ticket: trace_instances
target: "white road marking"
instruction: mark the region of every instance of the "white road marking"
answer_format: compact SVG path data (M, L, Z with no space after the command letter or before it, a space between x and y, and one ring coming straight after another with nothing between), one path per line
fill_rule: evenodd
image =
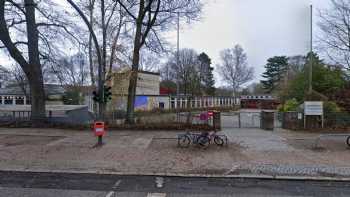
M118 186L119 188L119 186L121 182L121 180L119 180L114 184L113 189L116 189Z
M148 193L147 197L166 197L166 193Z
M159 188L163 187L164 182L164 178L162 177L156 177L155 181L157 188Z
M116 192L115 191L111 191L105 196L108 197L116 197ZM112 188L115 190L116 189L117 189L121 182L121 180L118 180L113 186Z
M116 196L112 196L116 193L113 191L109 192L106 196L107 197L113 197L111 196L115 197Z

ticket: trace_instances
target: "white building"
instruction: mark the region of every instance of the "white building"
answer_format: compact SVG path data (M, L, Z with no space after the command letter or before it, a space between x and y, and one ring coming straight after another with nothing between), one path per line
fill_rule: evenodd
M30 92L29 87L28 85L23 87L16 85L12 85L6 87L0 88L0 105L30 105L31 101L30 100ZM62 97L64 93L64 89L62 86L53 84L46 84L44 85L46 96L46 103L49 104L54 104L56 105L63 104L62 99Z

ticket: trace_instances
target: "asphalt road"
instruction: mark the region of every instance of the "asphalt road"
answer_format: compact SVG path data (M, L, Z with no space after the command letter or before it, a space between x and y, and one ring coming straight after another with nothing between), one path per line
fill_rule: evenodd
M307 181L287 181L255 179L229 178L192 178L170 177L138 176L129 176L109 175L87 174L47 173L17 172L6 172L0 171L0 197L119 197L123 196L138 197L170 197L185 196L190 197L203 196L207 197L216 196L238 196L251 197L255 196L292 197L311 196L324 197L332 196L341 197L350 196L350 182Z

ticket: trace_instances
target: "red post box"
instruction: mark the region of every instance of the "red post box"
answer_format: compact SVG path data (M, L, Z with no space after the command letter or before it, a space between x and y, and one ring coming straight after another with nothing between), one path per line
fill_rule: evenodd
M204 112L205 113L201 113L200 116L200 120L204 121L208 120L208 113Z
M105 132L105 123L103 122L95 122L94 125L94 130L95 136L101 137L104 136Z

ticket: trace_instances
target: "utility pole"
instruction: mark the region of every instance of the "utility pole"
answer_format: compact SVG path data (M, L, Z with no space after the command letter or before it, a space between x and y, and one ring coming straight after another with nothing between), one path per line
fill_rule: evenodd
M310 54L309 71L309 86L308 91L309 95L311 95L313 90L312 85L313 69L313 5L310 5L310 20L311 18L310 23Z
M179 31L180 25L180 12L177 12L177 50L176 55L177 67L179 68L179 45L180 29ZM180 110L179 109L178 103L179 103L180 85L179 79L180 80L179 74L179 70L178 70L176 74L176 104L175 102L176 111ZM179 120L179 117L176 118Z

